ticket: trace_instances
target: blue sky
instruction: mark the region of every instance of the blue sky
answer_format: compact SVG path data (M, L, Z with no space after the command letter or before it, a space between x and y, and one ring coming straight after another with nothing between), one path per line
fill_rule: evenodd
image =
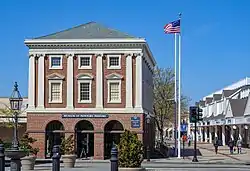
M1 55L2 61L0 64L1 81L0 86L0 96L10 96L14 81L18 81L22 95L27 97L28 75L28 50L24 43L24 39L41 36L91 21L95 21L115 29L129 33L136 36L146 38L157 61L160 67L173 67L174 63L174 42L173 35L167 35L163 33L163 27L166 23L174 20L178 17L178 13L182 11L182 83L183 93L191 98L193 102L200 99L200 98L226 86L240 79L250 76L250 42L250 34L248 33L250 29L250 16L249 11L250 1L246 0L237 1L233 0L205 0L201 1L195 0L163 1L137 0L116 1L114 0L93 0L89 1L81 0L56 0L52 1L47 0L39 1L30 0L22 1L9 0L7 1L0 1L1 11L0 9L1 23L0 31L1 35Z

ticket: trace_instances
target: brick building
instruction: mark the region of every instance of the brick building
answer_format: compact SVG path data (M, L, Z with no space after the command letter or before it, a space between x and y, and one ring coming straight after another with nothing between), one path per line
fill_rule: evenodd
M129 35L106 27L94 22L90 22L76 27L45 36L32 39L24 40L29 49L29 90L28 92L29 106L27 110L27 130L31 136L38 140L35 145L40 148L39 157L51 157L51 150L53 145L60 144L62 137L66 137L73 134L75 139L75 148L77 156L79 157L83 147L86 151L88 156L92 156L96 159L103 159L109 157L112 144L119 142L119 135L126 129L135 131L144 144L149 143L152 148L154 141L154 125L152 121L150 127L146 129L145 118L145 114L152 114L153 92L152 88L153 84L152 76L155 63L154 58L145 39L134 37ZM147 141L148 135L151 141Z

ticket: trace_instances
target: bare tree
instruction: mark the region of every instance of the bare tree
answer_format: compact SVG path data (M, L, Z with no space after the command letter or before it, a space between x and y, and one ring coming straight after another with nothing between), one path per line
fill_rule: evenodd
M160 143L163 144L164 142L164 127L169 123L173 122L174 119L175 103L174 99L175 95L175 77L174 72L172 68L158 68L155 70L154 77L154 103L153 107L154 111L154 119L157 126L157 130L159 131L160 135ZM188 106L189 99L181 94L181 110L182 112L186 110Z

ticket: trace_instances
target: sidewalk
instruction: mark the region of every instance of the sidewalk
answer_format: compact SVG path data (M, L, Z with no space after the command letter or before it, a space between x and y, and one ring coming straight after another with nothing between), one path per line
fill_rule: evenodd
M229 147L227 146L219 146L218 150L218 154L216 155L214 151L214 147L213 144L204 143L200 144L197 144L197 148L199 148L203 156L207 158L207 157L211 156L212 159L214 155L215 156L219 158L224 158L224 160L226 160L234 162L250 163L250 149L244 148L242 148L242 153L240 154L237 153L237 151L232 154L232 156L229 152Z

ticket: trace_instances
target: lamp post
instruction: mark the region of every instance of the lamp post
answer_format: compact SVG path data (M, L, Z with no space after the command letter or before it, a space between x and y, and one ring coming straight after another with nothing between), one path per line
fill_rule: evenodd
M24 150L20 150L19 148L18 133L18 115L20 112L22 105L23 99L21 96L20 91L19 93L17 82L15 82L14 87L14 89L10 98L9 97L11 111L13 111L13 117L7 117L10 118L14 118L14 125L12 145L11 148L5 151L6 156L10 158L11 160L10 167L10 171L21 171L21 165L20 158L24 157L26 152Z
M150 159L150 149L149 144L150 140L149 133L149 127L151 116L150 118L149 112L146 116L146 120L147 130L147 139L148 137L147 144L147 150L146 148L147 154L147 160L149 163Z

